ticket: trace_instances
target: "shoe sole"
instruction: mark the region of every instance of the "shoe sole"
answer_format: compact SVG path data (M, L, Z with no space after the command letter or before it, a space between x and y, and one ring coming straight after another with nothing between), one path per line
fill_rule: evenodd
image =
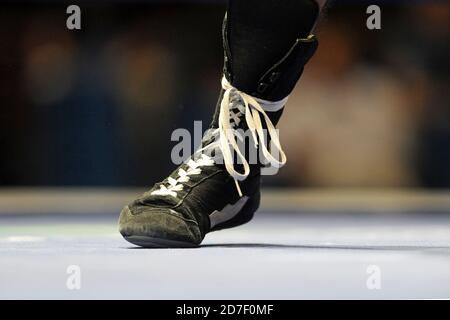
M146 248L194 248L198 247L198 245L187 242L172 240L146 236L124 236L124 239L133 244Z

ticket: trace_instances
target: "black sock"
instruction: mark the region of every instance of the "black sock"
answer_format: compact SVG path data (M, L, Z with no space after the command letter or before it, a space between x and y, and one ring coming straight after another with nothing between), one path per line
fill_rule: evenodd
M230 0L227 15L227 34L232 60L230 72L233 76L233 85L242 91L251 90L264 73L282 58L294 44L297 38L307 38L319 15L319 5L313 0Z

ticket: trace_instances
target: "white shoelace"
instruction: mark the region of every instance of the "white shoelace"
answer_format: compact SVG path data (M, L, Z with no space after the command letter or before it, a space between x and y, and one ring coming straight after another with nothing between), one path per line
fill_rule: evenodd
M286 156L281 146L276 128L267 115L265 111L275 112L283 108L287 101L288 97L277 102L273 102L255 98L235 88L223 76L222 81L222 87L224 91L219 114L219 128L213 131L212 135L218 135L218 140L197 151L201 153L201 156L187 162L188 169L184 171L181 167L178 171L179 178L175 179L170 177L168 179L168 186L161 184L159 189L152 192L151 195L168 195L176 197L178 191L183 191L183 183L190 181L190 176L200 174L202 166L211 166L215 164L214 159L202 151L219 148L221 152L227 172L233 177L240 197L244 196L243 195L238 182L246 179L250 172L250 166L247 160L240 150L236 138L237 137L236 126L240 124L242 114L244 114L246 123L252 135L255 145L255 149L259 145L262 155L269 164L275 167L282 167L286 162ZM260 115L264 118L272 146L280 156L280 160L276 159L268 149L266 145L266 138ZM238 157L238 163L242 163L244 170L243 174L235 170L233 151ZM234 97L240 98L237 102ZM232 112L237 109L237 113Z

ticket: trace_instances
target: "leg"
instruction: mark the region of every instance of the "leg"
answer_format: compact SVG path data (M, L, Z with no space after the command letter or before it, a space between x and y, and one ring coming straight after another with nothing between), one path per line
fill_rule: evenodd
M313 0L234 0L230 0L227 15L225 40L228 44L229 49L227 53L232 63L229 64L230 72L233 77L232 82L233 86L249 94L253 94L255 90L254 85L258 82L265 72L284 57L295 43L296 39L307 39L319 15L319 5ZM284 90L278 94L272 95L264 94L260 97L270 100L280 100L289 94L291 90ZM293 69L287 72L294 72Z
M320 4L312 0L230 0L223 28L225 60L222 87L211 128L203 140L202 147L184 164L163 181L154 185L152 189L124 208L119 219L119 230L127 240L135 244L148 247L181 247L199 245L208 232L233 227L248 222L253 216L259 205L260 199L261 171L264 162L279 167L287 161L281 148L275 127L290 93L301 75L305 65L317 48L317 39L310 34L319 16ZM240 130L248 132L252 143L243 148L239 146L237 137ZM274 149L281 155L279 159L271 153ZM251 156L251 152L257 153L256 161ZM272 144L269 152L268 139Z

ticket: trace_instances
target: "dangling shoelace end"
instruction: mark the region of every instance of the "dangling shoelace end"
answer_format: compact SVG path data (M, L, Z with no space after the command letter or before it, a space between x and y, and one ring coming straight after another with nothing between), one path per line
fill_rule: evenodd
M237 179L234 179L235 184L240 198L244 197L243 196L243 194L238 181Z

